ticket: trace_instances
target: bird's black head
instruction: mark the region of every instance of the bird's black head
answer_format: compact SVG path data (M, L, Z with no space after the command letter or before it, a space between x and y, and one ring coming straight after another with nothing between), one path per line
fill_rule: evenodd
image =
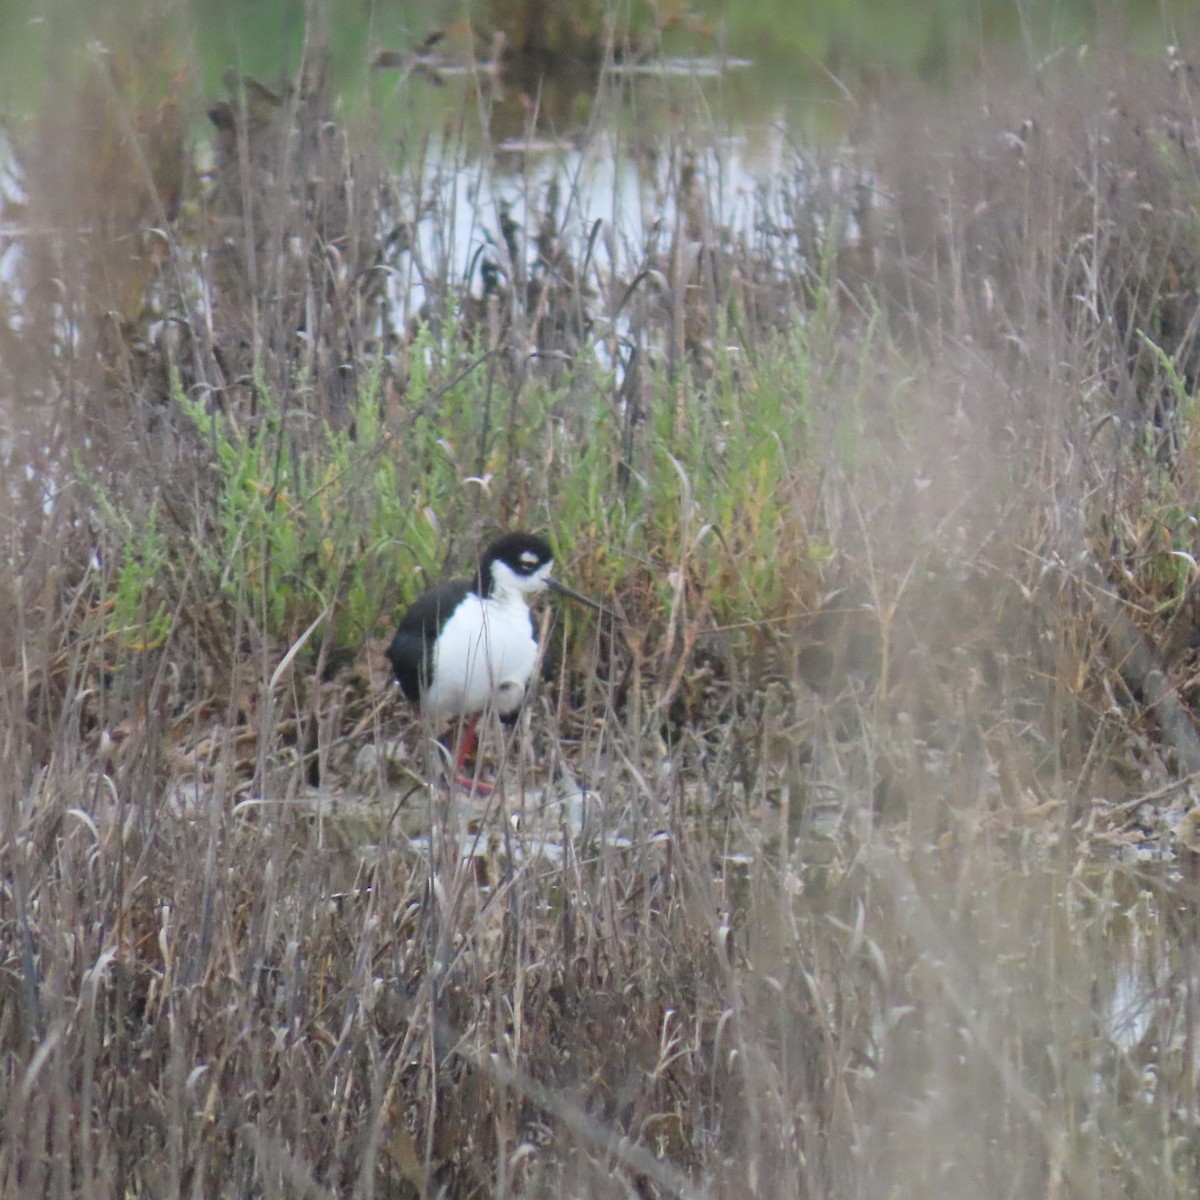
M513 532L502 536L490 544L481 558L478 575L478 582L483 595L490 595L502 576L505 583L528 595L549 586L548 578L553 562L553 551L548 542L539 536L522 532Z

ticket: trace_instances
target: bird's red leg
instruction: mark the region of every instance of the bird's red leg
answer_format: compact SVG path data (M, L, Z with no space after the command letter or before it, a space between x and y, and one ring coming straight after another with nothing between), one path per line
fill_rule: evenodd
M455 779L458 786L481 795L491 794L493 786L464 772L464 766L467 759L475 752L477 745L477 728L480 714L476 713L468 717L462 731L455 760Z
M474 753L477 743L477 729L479 714L473 714L467 718L462 728L461 734L458 740L458 747L454 764L456 773L461 773L466 760Z

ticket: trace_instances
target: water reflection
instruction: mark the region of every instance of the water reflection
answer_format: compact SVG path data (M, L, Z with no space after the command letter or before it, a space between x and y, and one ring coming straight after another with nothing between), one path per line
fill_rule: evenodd
M521 272L540 228L551 218L557 238L573 248L571 256L579 261L586 246L596 278L612 285L636 272L648 246L669 241L687 198L680 179L684 171L703 181L705 225L749 236L763 216L774 184L786 178L788 155L786 133L777 125L754 143L736 136L691 147L685 154L640 153L614 130L602 127L582 145L511 142L499 145L484 161L454 163L450 146L435 145L427 170L410 181L413 207L426 217L412 226L412 253L417 264L450 263L456 279L469 280L476 300L483 298L488 270L498 271L510 282ZM396 276L393 296L396 313L402 320L417 314L430 299L427 270L419 265L414 277Z

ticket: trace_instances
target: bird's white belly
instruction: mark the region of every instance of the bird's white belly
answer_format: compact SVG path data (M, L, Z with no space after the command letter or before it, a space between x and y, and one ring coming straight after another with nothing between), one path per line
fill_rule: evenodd
M520 598L514 604L469 597L454 613L443 628L435 648L431 683L424 696L424 711L433 719L482 711L490 702L502 715L519 707L537 659L538 646L534 638L530 611Z

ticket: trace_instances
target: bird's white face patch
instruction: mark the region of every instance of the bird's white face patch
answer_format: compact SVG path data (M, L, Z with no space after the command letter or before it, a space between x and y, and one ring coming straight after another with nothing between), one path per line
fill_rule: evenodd
M526 550L520 554L520 560L523 566L531 569L536 566L539 560L537 555L531 551Z
M492 567L493 588L495 594L515 593L524 596L532 595L546 587L546 577L550 575L553 566L553 562L541 562L536 555L530 553L531 563L525 563L523 554L519 560L521 568L519 572L502 561L497 560Z

